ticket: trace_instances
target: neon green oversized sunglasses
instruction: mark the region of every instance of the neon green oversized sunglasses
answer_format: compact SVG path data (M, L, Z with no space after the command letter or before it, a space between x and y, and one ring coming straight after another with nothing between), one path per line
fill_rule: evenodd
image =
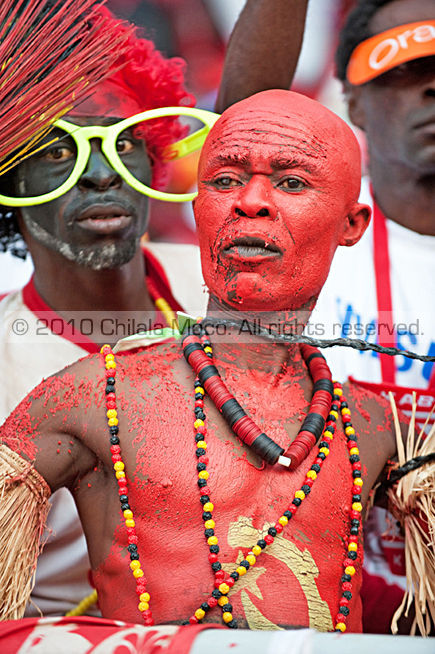
M76 146L77 154L65 174L66 178L57 188L38 196L26 197L13 197L0 194L0 204L12 207L20 207L37 205L49 202L65 194L75 186L86 169L91 152L90 139L101 139L101 149L110 165L133 189L154 199L175 202L190 201L196 196L196 192L184 193L171 193L157 190L146 185L133 175L117 149L117 143L121 134L127 129L153 119L173 116L188 117L187 124L192 123L191 132L184 138L168 146L164 153L164 162L172 162L201 149L208 133L220 115L209 111L186 107L163 107L142 112L114 124L106 126L95 125L89 126L79 126L65 120L57 120L53 126L72 138ZM32 155L45 149L51 144L58 141L63 137L55 137L51 142L46 142L37 149L32 151Z

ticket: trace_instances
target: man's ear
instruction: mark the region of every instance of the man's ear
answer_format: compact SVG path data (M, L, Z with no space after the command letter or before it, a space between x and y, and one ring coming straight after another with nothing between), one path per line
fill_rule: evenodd
M349 116L352 123L356 126L363 130L365 129L365 113L362 100L362 95L363 93L362 86L355 86L345 82L343 86L344 95L347 102Z
M369 224L371 216L371 208L367 205L356 203L346 217L346 223L340 240L338 245L350 247L354 245L360 240Z

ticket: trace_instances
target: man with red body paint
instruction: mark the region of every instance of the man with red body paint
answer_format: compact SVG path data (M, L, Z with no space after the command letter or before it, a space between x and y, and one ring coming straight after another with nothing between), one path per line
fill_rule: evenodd
M369 219L369 208L358 203L360 164L358 146L351 132L342 121L315 102L291 92L269 90L231 107L213 128L202 153L195 211L201 247L203 271L211 296L210 310L227 317L261 316L263 323L287 324L302 310L310 311L326 277L337 245L351 246L362 236ZM183 358L179 341L160 337L160 343L141 342L146 348L128 352L136 343L119 344L117 360L116 389L122 459L129 482L129 501L137 527L139 557L147 579L154 619L159 623L179 623L189 619L214 588L198 495L193 420L193 372ZM104 617L140 621L134 580L130 574L126 531L119 508L118 485L113 473L104 401L105 373L102 357L90 356L44 382L25 399L3 426L3 453L14 450L40 473L39 482L48 492L64 485L71 489L83 523L101 609ZM335 625L342 588L343 563L347 555L349 514L354 482L343 431L339 422L329 456L295 519L229 593L233 616L239 626L258 628L308 626L330 631ZM228 574L288 506L317 456L315 448L296 471L265 464L236 439L215 407L206 401L209 485L223 571ZM261 428L284 448L294 439L314 388L298 346L260 341L236 330L214 343L213 359L228 387ZM387 405L351 384L344 389L358 435L363 475L361 502L365 506L370 490L397 449ZM347 629L361 630L360 582L361 562L357 560L352 581L352 598L347 601ZM219 621L218 608L206 614L205 621Z
M88 353L99 352L97 333L81 332L80 325L115 325L118 318L122 330L103 337L114 342L133 324L154 321L165 324L165 319L155 306L156 298L163 297L173 310L203 311L202 281L197 247L167 243L149 243L143 252L138 242L148 223L148 198L132 190L109 165L96 141L93 145L89 163L76 187L55 201L17 211L17 224L11 227L12 219L0 216L0 245L13 251L15 235L23 234L35 268L34 276L25 287L3 299L0 305L0 322L4 330L0 343L4 375L9 379L0 399L0 423L40 380ZM82 124L103 124L163 105L193 104L194 100L185 90L181 60L165 60L149 40L132 37L127 66L97 88L92 97L69 114L68 120ZM55 496L50 518L51 537L39 562L33 600L45 615L66 613L92 591L86 579L89 566L83 534L68 492L62 491ZM69 141L51 145L43 155L30 158L17 168L14 181L39 194L43 188L53 188L57 172L72 155ZM233 44L227 64L237 63L239 72L237 82L224 72L221 89L226 93L217 101L216 110L221 112L243 88L246 95L262 74L261 69L239 60L237 44ZM160 165L154 139L134 143L142 180L149 181ZM39 335L36 339L7 337L18 314ZM292 10L285 19L289 29L305 19L304 2L290 0L286 6ZM282 70L294 69L298 44L297 39L282 59ZM242 17L241 26L249 32L253 17ZM29 614L38 614L35 605L28 605ZM132 147L127 137L119 147ZM247 9L257 3L248 0Z

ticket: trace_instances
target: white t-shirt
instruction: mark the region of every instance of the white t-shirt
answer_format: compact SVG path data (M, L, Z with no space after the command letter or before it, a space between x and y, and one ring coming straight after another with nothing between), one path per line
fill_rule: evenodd
M435 237L419 234L387 219L386 223L390 261L390 276L393 316L393 323L399 331L398 346L421 354L435 355L435 338L433 332L435 317L434 293L435 279ZM306 333L317 338L357 338L376 342L378 315L373 250L373 227L371 223L359 243L351 247L338 247L326 284L323 288ZM406 589L404 547L403 540L391 515L383 509L374 506L365 527L365 568L370 573L382 576L390 583L395 583ZM321 350L327 359L334 377L344 381L349 375L360 381L379 383L383 381L378 355L370 351L358 351L343 346ZM435 390L428 387L432 364L396 356L396 385L410 389L427 389L420 393L417 402L417 425L422 426L435 401ZM412 397L410 392L397 389L394 393L397 404L404 413L409 415ZM374 207L368 179L363 179L360 201Z
M0 295L6 294L21 288L27 283L31 276L33 271L33 265L29 254L24 261L8 252L0 252Z
M387 219L387 223L393 315L393 323L402 331L398 336L399 347L425 355L435 355L435 337L432 330L435 320L435 236L422 235ZM373 229L371 223L359 243L351 247L339 247L335 255L329 275L310 320L310 329L305 333L320 338L337 338L345 336L373 341L378 321L375 275L373 260ZM326 357L336 379L343 380L351 376L361 381L382 382L378 355L370 351L358 351L348 348L334 347L322 351ZM396 385L414 388L427 388L432 364L417 361L398 356L396 360ZM364 178L360 201L373 206L368 180ZM373 335L366 338L367 331Z

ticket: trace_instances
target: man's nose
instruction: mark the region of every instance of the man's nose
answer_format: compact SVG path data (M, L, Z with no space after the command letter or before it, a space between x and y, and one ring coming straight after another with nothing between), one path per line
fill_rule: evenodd
M85 170L78 181L78 187L82 190L93 189L91 190L106 191L115 188L119 188L122 183L122 177L112 168L99 148L92 148L90 156Z
M270 180L265 176L253 176L245 186L241 188L233 204L233 214L235 217L264 218L274 220L277 215L277 210L272 198L272 189Z

